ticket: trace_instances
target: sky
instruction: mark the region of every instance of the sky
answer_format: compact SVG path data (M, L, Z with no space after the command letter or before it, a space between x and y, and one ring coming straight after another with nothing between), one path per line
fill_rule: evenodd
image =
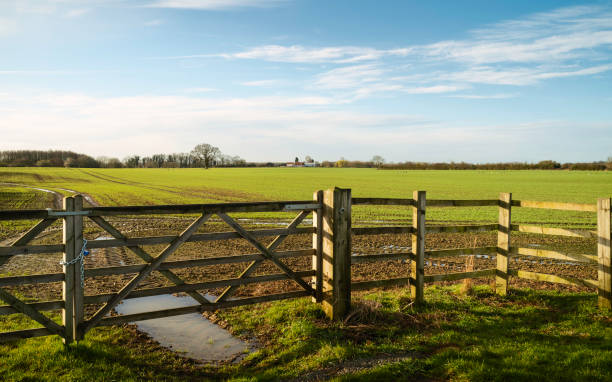
M443 161L494 162L556 160L561 162L605 160L612 155L612 1L514 1L199 0L0 0L0 150L33 149L66 149L91 155L123 158L132 154L187 152L200 143L210 143L226 154L238 155L249 161L288 161L309 155L316 160L368 160L379 154L388 162L411 161Z

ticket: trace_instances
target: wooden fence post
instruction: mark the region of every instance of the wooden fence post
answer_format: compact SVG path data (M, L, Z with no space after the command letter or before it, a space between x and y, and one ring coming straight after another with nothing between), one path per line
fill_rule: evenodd
M412 226L414 230L412 234L412 252L414 259L411 263L411 277L412 279L410 284L411 296L413 300L416 304L420 304L424 302L424 266L425 244L425 224L426 202L426 191L414 191L413 196L414 202L412 220Z
M78 341L83 339L83 334L78 330L84 319L84 291L81 282L81 278L80 267L81 265L78 261L74 266L74 319L74 338ZM83 217L78 215L74 216L74 255L79 257L83 244ZM82 211L83 207L83 199L82 195L74 195L74 211Z
M323 282L322 259L323 237L322 233L323 223L323 208L321 208L313 211L312 220L314 229L313 238L313 245L314 253L312 259L312 265L315 272L313 279L314 288L316 293L312 301L319 303L322 301ZM314 191L313 200L317 203L323 205L323 190Z
M64 308L62 312L62 323L65 329L63 343L67 345L74 341L74 291L75 283L74 276L75 264L63 265L64 280L62 284ZM75 243L74 216L69 215L64 217L63 222L63 243L65 247L63 255L63 262L71 262L75 257ZM65 197L63 200L63 208L66 212L70 212L74 211L74 197Z
M351 285L351 277L350 273L351 263L351 190L336 188L324 191L323 195L322 222L322 258L323 292L322 306L327 316L333 320L343 319L350 309Z
M503 296L507 295L508 287L509 273L508 275L510 248L511 216L512 193L500 193L499 200L498 231L497 251L496 282L496 293Z
M597 208L598 245L598 303L600 308L612 309L612 288L611 265L611 198L604 199L598 199Z

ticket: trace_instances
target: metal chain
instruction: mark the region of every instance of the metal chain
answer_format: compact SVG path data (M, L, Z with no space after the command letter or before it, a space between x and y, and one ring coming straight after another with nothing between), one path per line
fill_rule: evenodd
M89 251L86 248L87 244L87 240L83 238L83 245L80 252L78 256L70 261L66 262L64 261L60 261L60 265L67 266L74 264L80 261L80 278L81 288L84 288L84 260L85 256L89 255Z

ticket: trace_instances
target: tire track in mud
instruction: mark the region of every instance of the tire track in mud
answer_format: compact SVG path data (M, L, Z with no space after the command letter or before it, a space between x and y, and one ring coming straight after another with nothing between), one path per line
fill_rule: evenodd
M166 192L175 195L186 195L198 198L206 197L223 202L231 202L255 200L265 200L266 198L262 195L258 194L232 191L228 191L224 194L221 189L211 189L203 188L204 191L200 192L189 191L179 187L153 185L149 183L133 181L106 174L105 175L97 174L81 169L78 170L87 175L95 178L113 183L144 188L156 191Z

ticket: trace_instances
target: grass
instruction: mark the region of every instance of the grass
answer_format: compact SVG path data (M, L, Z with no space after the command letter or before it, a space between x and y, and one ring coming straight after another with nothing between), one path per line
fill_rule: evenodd
M608 312L597 311L595 294L571 294L552 291L515 290L507 297L495 296L488 286L476 286L471 296L460 293L460 285L445 287L426 288L427 305L415 308L403 289L363 293L354 299L354 313L346 322L332 323L325 319L320 307L306 299L289 300L225 310L216 313L215 318L226 323L235 334L258 337L264 346L237 365L227 365L217 368L197 365L181 358L147 340L129 328L99 328L88 334L85 341L65 349L59 339L53 337L24 340L11 344L0 345L0 379L5 380L234 380L241 381L272 380L310 377L333 378L344 381L397 380L444 380L497 381L520 380L561 381L609 381L612 377L612 320ZM19 328L26 324L11 316L0 321L2 330Z
M496 199L500 192L512 192L515 199L571 202L595 204L597 198L609 196L612 185L612 172L564 171L411 171L399 170L380 171L372 169L297 168L175 169L82 169L60 168L5 168L0 171L0 181L39 186L66 194L71 190L90 194L102 205L163 204L250 201L279 200L310 200L314 191L336 186L350 188L356 197L411 197L413 190L419 189L428 191L428 198L441 199ZM512 218L516 222L571 222L575 224L595 224L595 215L591 213L526 209L514 209ZM496 221L497 208L431 209L428 213L429 220ZM407 219L410 215L409 208L367 207L354 207L356 218Z

